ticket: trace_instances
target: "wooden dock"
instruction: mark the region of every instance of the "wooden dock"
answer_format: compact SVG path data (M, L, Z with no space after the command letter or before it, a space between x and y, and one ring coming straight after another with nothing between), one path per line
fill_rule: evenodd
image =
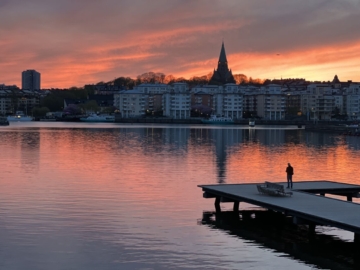
M198 185L204 191L203 198L215 198L215 207L217 212L221 212L220 202L234 202L234 211L238 211L240 202L244 202L278 212L282 213L287 216L292 216L294 224L305 224L309 225L309 229L314 232L316 225L330 226L353 232L355 233L354 241L360 245L360 204L351 202L353 197L359 197L360 186L329 181L305 181L301 182L295 182L292 190L293 194L291 197L280 197L260 194L256 186L263 183L253 184L230 184L208 185ZM332 194L346 197L347 201L324 196L327 194ZM287 185L285 182L275 182L278 184Z

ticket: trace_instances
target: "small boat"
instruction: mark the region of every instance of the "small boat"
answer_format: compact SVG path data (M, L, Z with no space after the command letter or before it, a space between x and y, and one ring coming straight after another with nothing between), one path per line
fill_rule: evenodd
M115 120L115 116L111 115L104 115L90 114L90 115L86 117L80 118L80 121L87 122L114 122Z
M255 127L255 120L254 119L250 119L249 122L249 127Z
M8 126L9 124L9 122L6 117L0 117L0 126Z
M234 120L232 118L228 117L219 116L215 115L211 115L210 118L206 119L201 119L202 123L207 124L219 124L221 125L234 124Z
M32 121L33 119L33 117L25 115L23 111L16 111L15 115L9 116L8 115L7 119L10 123L11 121L13 122L17 121L19 122L23 122Z

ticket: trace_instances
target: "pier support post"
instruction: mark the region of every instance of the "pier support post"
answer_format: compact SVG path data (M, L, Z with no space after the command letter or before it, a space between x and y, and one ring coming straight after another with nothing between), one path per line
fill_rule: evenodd
M214 205L215 205L216 213L220 213L221 211L220 203L221 199L221 197L216 197Z
M235 201L233 207L233 211L235 212L239 212L239 206L240 202L239 201Z
M354 254L353 252L354 266L357 267L353 269L360 269L360 259L359 261L360 253L360 234L356 233L354 233Z
M354 243L356 248L359 249L360 247L360 234L354 233Z
M242 216L242 220L249 220L251 216L251 213L247 211L242 211L241 216Z
M315 234L315 230L316 226L315 223L310 223L309 226L309 235L311 236Z
M347 197L347 201L353 202L352 201L352 195L348 195Z

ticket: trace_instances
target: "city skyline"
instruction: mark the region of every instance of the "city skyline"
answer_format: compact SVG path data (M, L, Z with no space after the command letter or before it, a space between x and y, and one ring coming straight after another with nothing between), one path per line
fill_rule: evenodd
M125 1L106 0L100 3L84 1L67 1L44 0L26 1L0 1L0 34L3 38L0 42L0 54L2 60L0 66L0 83L21 85L21 71L34 69L41 73L42 88L64 88L111 80L120 76L128 76L134 78L138 75L151 71L187 78L209 74L216 68L222 41L225 43L228 62L233 74L243 74L249 77L264 79L285 78L304 78L308 80L330 81L336 73L341 81L360 81L358 66L360 59L360 38L354 34L360 25L359 13L360 4L355 0L333 1L308 0L304 1L237 1L233 0L221 1L172 1L158 0L149 5L145 0Z

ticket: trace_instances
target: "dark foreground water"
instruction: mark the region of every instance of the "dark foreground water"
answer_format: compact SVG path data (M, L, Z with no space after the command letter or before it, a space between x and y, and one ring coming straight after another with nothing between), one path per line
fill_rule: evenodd
M258 214L256 219L234 224L231 213L224 212L223 216L214 216L213 199L203 199L199 184L241 183L285 180L285 167L289 161L295 168L294 180L330 180L360 184L360 178L357 174L360 158L360 137L344 137L331 134L310 133L295 128L237 127L178 126L170 125L134 125L30 122L32 123L12 123L7 127L0 127L0 269L223 269L356 269L357 263L352 247L353 234L328 227L318 227L315 239L308 239L305 230L288 225L279 228L274 219ZM255 209L250 205L241 204L241 210ZM233 206L224 204L225 211Z

